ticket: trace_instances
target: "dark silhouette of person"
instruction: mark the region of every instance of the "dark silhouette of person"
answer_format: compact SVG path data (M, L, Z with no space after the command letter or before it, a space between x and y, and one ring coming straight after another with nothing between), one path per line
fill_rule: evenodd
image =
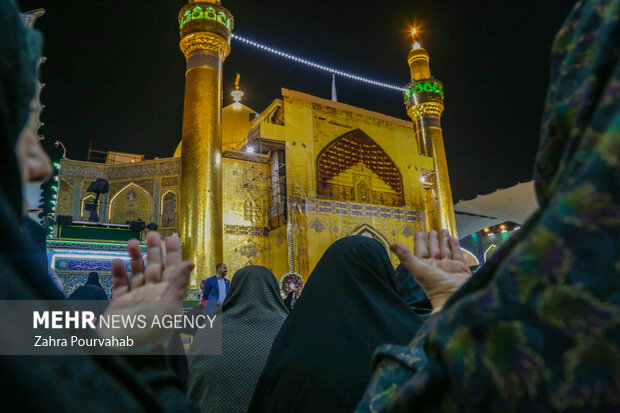
M74 292L69 295L68 300L93 301L101 301L93 306L92 310L94 311L97 318L104 312L108 304L108 297L105 291L99 281L99 274L96 272L89 273L87 282L82 286L77 288Z

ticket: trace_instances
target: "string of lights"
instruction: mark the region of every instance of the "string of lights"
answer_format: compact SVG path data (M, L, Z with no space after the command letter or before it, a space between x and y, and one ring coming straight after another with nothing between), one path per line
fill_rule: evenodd
M270 53L316 69L331 73L336 75L372 85L402 92L406 90L402 86L398 86L374 80L361 76L345 72L331 67L316 63L276 49L254 41L233 33L232 38L240 42Z

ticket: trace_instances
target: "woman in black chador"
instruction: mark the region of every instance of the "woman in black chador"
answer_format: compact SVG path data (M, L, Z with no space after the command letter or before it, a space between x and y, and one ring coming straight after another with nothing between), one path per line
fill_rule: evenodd
M13 0L0 0L0 235L0 300L38 300L32 305L44 309L48 300L65 300L64 295L55 287L47 273L45 258L24 229L22 185L29 181L43 180L51 171L49 160L33 134L25 129L31 100L35 95L41 39L37 32L24 26ZM111 353L106 356L2 356L0 364L0 376L4 378L2 388L4 410L18 408L23 412L76 412L80 411L115 412L182 412L193 411L176 376L168 366L167 356L123 356ZM136 276L143 277L144 268L134 274L131 286L117 262L113 264L116 292L134 297L149 287L166 287L164 291L174 298L183 293L191 268L191 263L181 262L178 237L166 243L174 249L169 251L164 280L143 279L135 280ZM0 347L10 348L21 340L29 341L22 328L0 335ZM149 251L153 251L153 246L161 246L158 236L151 236ZM140 249L136 246L133 263L138 266ZM86 330L83 337L94 338L95 332ZM153 271L155 276L162 277L162 268ZM170 261L171 254L178 254L175 259ZM164 299L163 294L155 299Z
M363 394L371 375L371 356L379 344L395 342L405 345L413 338L422 321L399 296L396 289L393 267L386 250L378 241L361 236L340 239L329 247L313 271L301 296L280 331L273 345L265 368L254 393L249 412L351 412Z
M87 282L82 286L77 288L68 298L70 300L108 300L107 294L100 283L99 278L99 274L96 272L89 273Z

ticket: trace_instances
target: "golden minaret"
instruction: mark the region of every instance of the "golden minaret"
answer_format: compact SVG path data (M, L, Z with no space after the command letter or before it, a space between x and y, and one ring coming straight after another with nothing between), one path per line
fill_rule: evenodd
M221 136L222 98L222 63L229 54L233 15L216 0L191 1L179 11L180 36L180 47L187 61L182 136L180 202L180 234L185 258L193 260L196 266L192 276L191 285L197 286L198 280L215 274L216 263L221 262L223 253L222 214L222 140Z
M429 54L417 41L417 30L412 30L414 45L408 56L408 60L411 76L411 82L405 86L405 101L408 115L413 122L418 144L419 153L434 159L434 173L427 175L425 184L428 188L427 199L427 227L434 230L447 229L451 235L457 236L456 226L449 178L441 125L441 115L444 109L443 100L443 84L431 76Z

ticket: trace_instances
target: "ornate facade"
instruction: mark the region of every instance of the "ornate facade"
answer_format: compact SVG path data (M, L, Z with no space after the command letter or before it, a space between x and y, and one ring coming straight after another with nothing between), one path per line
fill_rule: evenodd
M278 277L292 271L306 279L327 247L339 238L357 234L373 237L387 247L396 240L412 248L414 231L425 229L425 190L421 180L423 170L432 169L432 159L418 154L413 123L348 105L284 89L282 99L275 101L253 121L246 140L235 150L225 150L223 163L224 179L224 258L232 271L249 264L258 264L270 267Z
M110 184L110 192L100 196L98 213L101 222L124 224L128 221L141 219L147 223L154 222L159 226L161 234L165 236L178 231L178 205L180 162L178 158L168 158L127 164L113 165L63 159L59 177L59 192L57 210L57 215L71 215L75 221L88 221L90 215L86 208L86 204L94 200L95 194L87 192L89 184L98 178L106 179Z
M389 252L389 243L400 242L413 249L413 234L419 230L447 228L454 233L449 181L439 119L443 106L443 90L440 82L431 79L427 54L414 50L409 59L413 79L405 96L408 112L415 123L283 88L281 97L259 114L239 102L220 109L221 65L228 52L232 15L217 2L204 1L187 4L180 12L181 46L187 60L186 92L182 139L173 158L114 165L62 160L58 213L85 220L85 205L93 195L86 192L89 183L100 177L110 182L110 192L102 197L99 214L102 222L122 223L138 219L158 224L163 236L180 231L187 256L198 263L191 280L194 288L201 279L214 275L216 262L225 261L231 274L248 264L268 266L278 278L293 272L307 278L328 246L339 238L359 234L377 239ZM397 263L396 257L390 253L393 264Z

